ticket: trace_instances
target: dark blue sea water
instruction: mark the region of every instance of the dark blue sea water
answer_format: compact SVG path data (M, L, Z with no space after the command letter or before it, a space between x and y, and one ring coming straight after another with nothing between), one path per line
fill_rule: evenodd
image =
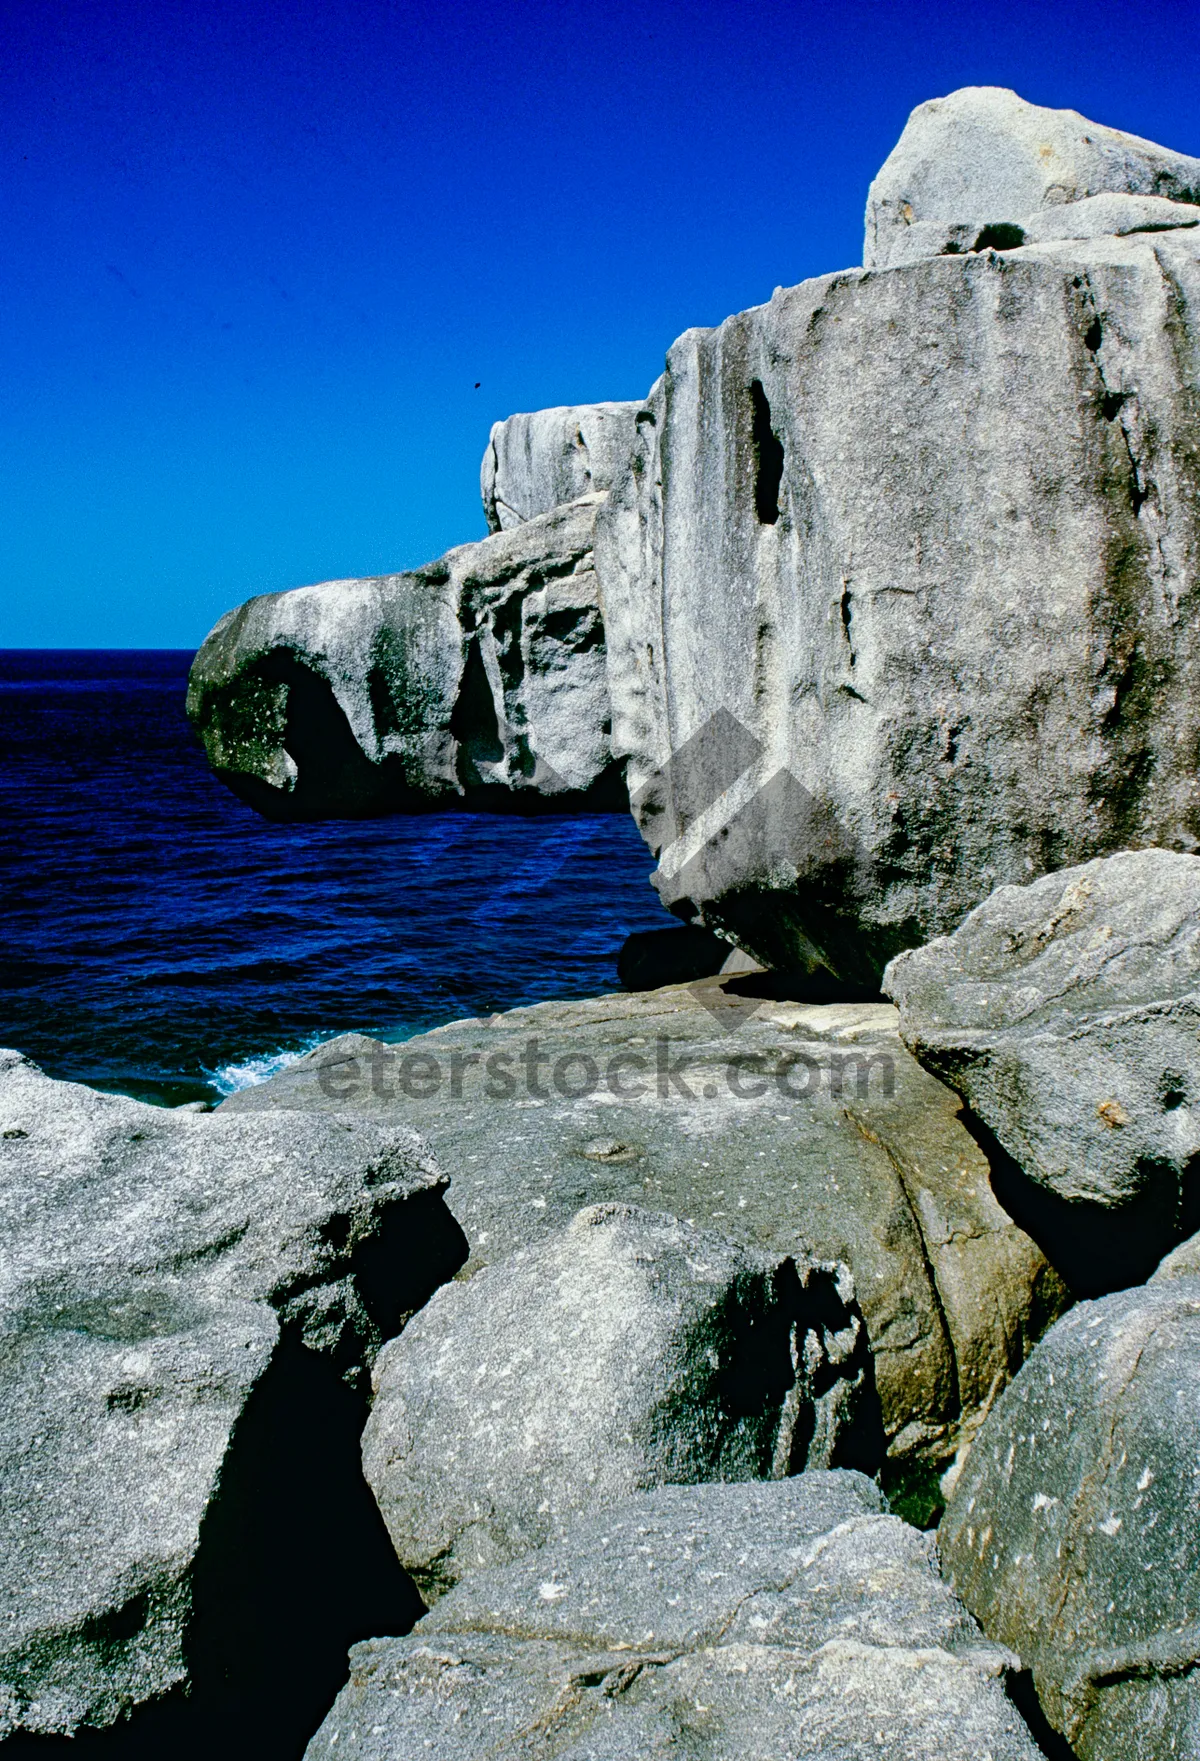
M211 777L182 711L189 653L0 651L0 1043L29 1053L48 1073L167 1102L215 1096L269 1074L294 1053L351 1028L394 1039L464 1015L615 989L615 953L628 932L672 923L646 881L653 862L626 814L528 819L456 814L300 825L268 824Z

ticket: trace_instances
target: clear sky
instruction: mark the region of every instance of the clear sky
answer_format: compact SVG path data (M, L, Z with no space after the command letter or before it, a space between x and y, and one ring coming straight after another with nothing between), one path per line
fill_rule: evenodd
M674 335L769 297L774 286L859 262L865 189L916 102L969 83L995 83L1200 155L1200 8L1195 0L956 0L722 0L693 5L644 0L403 3L369 0L0 0L0 646L196 646L221 611L252 594L321 579L407 568L483 533L477 471L491 422L518 409L643 394Z

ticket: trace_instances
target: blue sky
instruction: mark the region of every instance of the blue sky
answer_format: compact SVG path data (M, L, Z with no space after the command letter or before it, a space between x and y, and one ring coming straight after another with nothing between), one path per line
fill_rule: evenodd
M859 261L865 188L917 102L969 83L995 83L1200 155L1200 33L1195 2L1098 3L784 3L388 4L381 0L0 3L0 646L196 646L221 611L249 595L315 580L410 567L483 532L477 470L491 421L522 408L643 394L674 335L769 297L773 287Z

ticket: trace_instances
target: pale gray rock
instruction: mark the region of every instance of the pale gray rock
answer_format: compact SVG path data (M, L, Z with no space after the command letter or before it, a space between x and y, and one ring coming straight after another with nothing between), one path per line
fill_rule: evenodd
M633 443L637 403L608 402L594 405L559 407L515 415L493 425L481 467L481 495L489 532L508 530L568 502L608 489L627 463Z
M960 1098L922 1069L896 1037L896 1011L885 1005L809 1005L771 1000L769 982L752 974L594 1000L543 1004L488 1018L456 1022L395 1046L352 1035L323 1046L270 1081L229 1098L221 1112L294 1107L411 1124L427 1139L453 1180L446 1200L471 1244L466 1274L562 1231L584 1205L614 1201L668 1213L755 1252L848 1264L866 1323L886 1439L897 1471L950 1459L1069 1297L1030 1236L1015 1224L993 1195L988 1160L962 1123Z
M1028 886L1001 888L970 914L954 934L896 958L884 981L899 1006L902 1037L925 1066L957 1090L1028 1177L1064 1202L1077 1225L1090 1208L1111 1211L1113 1273L1107 1286L1141 1281L1168 1247L1196 1228L1200 1184L1200 858L1163 850L1127 852L1044 877Z
M471 1571L503 1561L542 1543L571 1515L657 1484L781 1477L811 1466L879 1465L862 1433L867 1345L845 1268L753 1254L669 1216L609 1202L584 1208L563 1232L446 1288L382 1351L373 1373L375 1397L363 1440L363 1465L401 1562L429 1602Z
M773 1761L780 1756L836 1761L877 1754L962 1761L1036 1761L1037 1750L1002 1688L1012 1655L985 1640L938 1574L930 1539L888 1514L876 1488L859 1474L812 1472L782 1482L661 1488L573 1521L563 1536L508 1566L473 1573L405 1638L355 1647L349 1682L308 1749L308 1761L402 1761L434 1753L446 1761L522 1753L538 1761L687 1754L708 1761Z
M1200 1489L1197 1476L1200 1430L1194 1391L1200 1371L1200 1279L1182 1277L1081 1304L1048 1334L991 1413L970 1452L938 1532L943 1568L988 1635L1016 1650L1032 1673L1044 1712L1082 1761L1130 1761L1195 1754L1200 1737Z
M313 1460L334 1461L324 1426L343 1423L350 1442L370 1359L378 1345L454 1266L456 1232L440 1197L446 1182L412 1132L363 1122L281 1114L256 1118L175 1113L48 1078L14 1051L0 1052L0 1551L0 1738L20 1729L46 1734L105 1724L186 1684L209 1709L257 1669L250 1696L278 1693L259 1620L266 1614L298 1642L290 1663L320 1678L355 1633L355 1615L323 1601L366 1564L353 1480L321 1479ZM256 1579L276 1510L295 1518L309 1492L347 1497L331 1537L293 1529L287 1540L304 1573L292 1609L278 1606L291 1582ZM368 1619L402 1619L406 1605L398 1570L361 1580ZM387 1541L367 1522L366 1550Z
M540 805L611 807L625 802L620 772L611 755L603 628L592 561L593 525L600 496L590 495L479 543L464 545L411 574L332 582L254 598L221 619L201 648L190 671L187 710L218 777L271 818L352 816L392 810L501 804L517 812Z
M1200 207L1159 197L1122 194L1105 194L1039 210L1016 221L994 222L982 227L975 223L932 221L914 222L893 238L889 248L889 266L917 261L928 256L960 254L985 249L1010 250L1030 244L1120 236L1195 227L1200 223Z
M994 888L1131 846L1196 849L1200 834L1194 755L1200 744L1200 459L1194 441L1200 382L1200 230L1190 227L929 258L881 273L854 269L777 291L769 303L678 339L639 418L635 459L601 511L596 534L617 755L624 757L634 814L658 862L654 884L677 915L727 935L767 967L821 969L853 994L873 990L889 957L952 930Z
M1090 121L1075 112L1031 105L1008 89L993 87L968 87L918 106L869 190L863 264L881 268L906 259L909 232L913 227L956 224L977 234L986 227L1020 221L1022 217L1103 195L1151 196L1184 203L1200 203L1200 160Z

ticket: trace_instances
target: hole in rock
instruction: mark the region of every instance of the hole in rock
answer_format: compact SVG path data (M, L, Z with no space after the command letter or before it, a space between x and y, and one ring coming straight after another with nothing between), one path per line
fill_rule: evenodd
M880 1484L893 1513L913 1526L925 1530L936 1529L946 1505L941 1487L939 1465L923 1460L905 1460L897 1462L889 1458L884 1462L880 1477Z
M1117 1207L1063 1198L1029 1178L980 1118L964 1106L960 1118L987 1158L994 1195L1016 1224L1031 1237L1077 1298L1093 1298L1145 1282L1166 1253L1183 1238L1179 1178L1169 1166L1146 1166L1144 1190L1133 1200Z
M1063 1736L1050 1725L1040 1704L1031 1674L1028 1670L1010 1672L1006 1680L1008 1696L1023 1719L1035 1744L1048 1761L1077 1761L1076 1753Z
M779 496L784 464L784 448L773 429L770 406L761 382L755 379L749 388L752 410L752 437L756 462L755 503L758 521L763 524L775 524L779 517Z
M504 758L504 751L491 685L477 640L471 642L456 701L449 722L449 731L459 746L457 766L460 781L467 787L482 783L479 764L497 764Z
M990 248L998 250L1008 250L1023 246L1025 242L1025 234L1020 226L1010 223L997 223L985 227L976 238L973 248L977 252Z
M1103 332L1101 323L1098 317L1093 317L1084 335L1085 345L1091 353L1097 352L1103 341Z
M1128 401L1129 394L1125 392L1106 392L1102 395L1101 406L1104 417L1109 421L1114 420L1126 401Z
M419 1594L396 1558L360 1465L359 1444L367 1413L367 1400L340 1380L333 1366L289 1333L241 1415L223 1468L219 1494L203 1520L194 1586L194 1614L186 1651L194 1689L139 1709L119 1725L66 1737L15 1736L0 1747L5 1761L246 1761L297 1761L347 1678L346 1649L362 1638L406 1633L424 1610Z

